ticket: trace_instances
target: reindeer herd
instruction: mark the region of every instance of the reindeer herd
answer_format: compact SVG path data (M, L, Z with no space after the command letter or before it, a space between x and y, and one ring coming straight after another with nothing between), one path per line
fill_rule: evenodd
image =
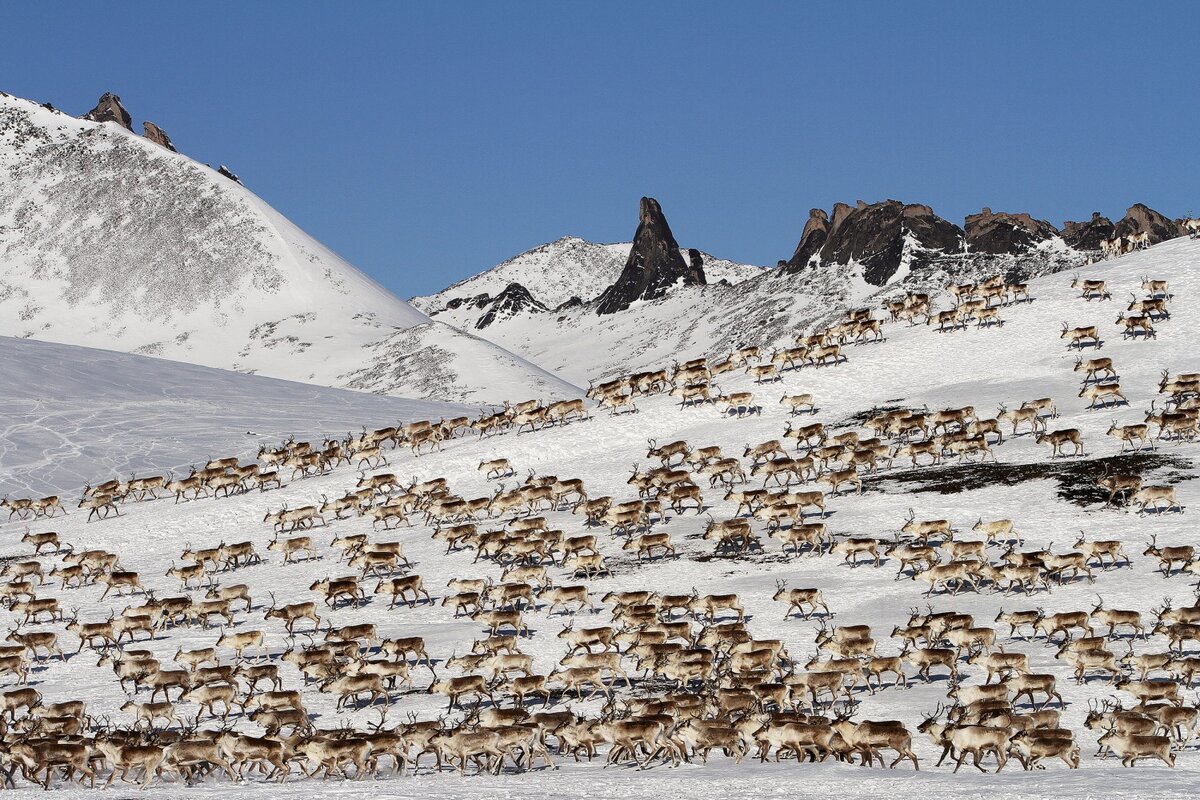
M777 437L742 447L651 437L611 496L595 492L596 479L520 470L494 446L592 419L585 400L510 404L470 417L404 423L314 445L292 439L251 459L215 458L188 474L109 480L83 489L88 522L128 518L130 504L244 503L269 491L346 479L339 494L324 493L303 506L263 508L262 527L237 541L186 542L169 568L154 576L139 570L138 553L75 548L54 532L25 530L18 555L0 567L0 598L10 625L0 669L12 686L0 694L0 772L6 785L133 781L146 788L158 781L341 779L457 770L495 774L556 767L564 758L636 766L788 759L921 769L923 741L955 769L1080 767L1085 736L1126 767L1147 759L1171 766L1200 733L1194 680L1200 668L1200 605L1146 609L1056 605L1063 593L1152 563L1169 586L1200 572L1192 545L1159 545L1156 533L1132 554L1127 541L1079 535L1035 547L1020 519L923 519L914 510L873 532L838 530L838 515L892 473L981 468L1023 435L1063 458L1084 454L1080 429L1051 427L1060 412L1052 397L1019 399L986 417L975 407L874 407L854 423L820 422L815 394L783 392ZM745 347L711 363L706 358L592 384L586 396L613 418L670 395L682 409L716 405L725 421L764 414L752 391L725 392L714 379L740 368L756 387L846 363L850 348L884 343L884 324L1001 327L1000 309L1032 299L1027 285L995 278L948 288L954 308L937 312L929 296L913 293L886 304L887 323L863 308L785 348ZM902 625L847 619L825 586L775 579L771 622L739 593L622 587L620 576L687 560L762 565L767 572L816 563L857 576L874 569L901 593L921 596ZM1163 374L1145 421L1108 427L1121 453L1195 441L1200 421L1200 374ZM1105 469L1091 478L1105 508L1136 508L1132 520L1184 512L1174 488ZM38 676L56 662L95 658L128 700L109 714ZM473 471L489 490L465 492L466 477L403 477L387 470L447 447L466 448L485 440L493 447ZM1112 359L1079 355L1080 402L1087 411L1110 412L1130 405ZM917 687L937 694L919 723L865 717L861 708ZM415 616L435 613L477 632L447 653L406 627ZM1108 700L1092 700L1082 731L1067 726L1061 679L1107 686ZM67 513L57 498L5 499L10 521L37 525ZM1153 322L1169 319L1166 282L1145 279L1129 310ZM1103 346L1097 326L1063 326L1069 349ZM269 566L295 585L287 603L256 579ZM100 618L82 611L94 588L119 602ZM1085 302L1109 299L1106 282L1074 280ZM968 598L993 598L995 618L954 608ZM365 607L373 620L342 624L343 617ZM434 574L442 560L455 566L449 582ZM445 707L429 714L428 694L441 697ZM1063 665L1060 677L1045 671L1047 660Z

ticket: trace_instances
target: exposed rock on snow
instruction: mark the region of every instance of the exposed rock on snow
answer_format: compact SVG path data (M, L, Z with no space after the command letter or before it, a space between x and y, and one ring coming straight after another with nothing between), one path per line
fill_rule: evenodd
M809 217L802 232L800 240L792 257L787 262L783 262L782 267L792 272L809 266L814 256L818 254L828 237L830 229L829 217L823 209L815 208L810 210Z
M551 308L556 308L576 298L582 302L593 301L620 276L632 248L632 243L601 244L569 236L522 253L476 275L454 284L437 294L412 298L412 305L431 315L462 307L464 300L482 295L492 297L502 292L511 283L520 283L540 302ZM723 280L736 284L762 274L763 268L720 259L701 251L706 282ZM463 327L473 327L476 318L462 319L451 314L453 324Z
M1126 236L1148 230L1151 244L1155 244L1180 236L1185 232L1181 225L1143 204L1137 203L1128 209L1125 217L1116 224L1115 235Z
M240 178L226 166L223 164L218 167L217 173L224 177L237 183L241 184Z
M994 213L986 206L981 212L966 217L964 229L966 241L970 251L996 255L1017 253L1031 249L1058 236L1058 231L1047 221L1034 219L1027 213Z
M962 249L963 233L959 227L936 215L929 206L889 200L869 205L861 202L854 210L845 213L835 208L834 223L819 256L823 262L845 265L852 261L862 266L862 279L874 286L884 286L907 260L910 268L917 265L910 259L924 260L929 252L957 253Z
M177 151L170 138L165 131L154 123L149 121L143 121L144 138L154 142L172 152L177 152Z
M643 197L640 202L640 221L626 265L616 282L602 293L598 301L597 313L608 314L627 309L634 301L658 299L663 296L668 288L681 282L685 285L703 284L704 276L702 270L698 276L686 264L673 234L658 202L654 198Z
M81 118L83 119L98 122L115 122L128 130L132 131L132 118L122 104L119 96L106 92L101 97L95 107Z
M526 288L517 283L512 283L499 295L487 303L485 312L476 323L475 328L484 329L497 320L507 318L523 312L539 313L548 311L547 307L536 299Z
M1093 213L1089 221L1083 222L1065 221L1062 230L1062 238L1067 246L1080 251L1100 251L1102 241L1112 238L1115 227L1111 220L1102 216L1098 211Z

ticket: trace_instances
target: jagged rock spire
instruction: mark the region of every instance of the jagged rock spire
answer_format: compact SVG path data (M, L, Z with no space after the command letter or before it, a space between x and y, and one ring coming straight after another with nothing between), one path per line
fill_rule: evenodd
M698 262L692 268L686 263L659 204L654 198L642 197L640 205L640 221L628 259L620 276L599 298L598 313L607 314L623 310L638 300L656 299L664 295L667 288L681 281L685 284L703 284L705 279L702 267Z
M106 92L102 96L94 108L82 117L85 119L98 122L116 122L132 132L132 118L123 106L119 96Z
M1181 225L1141 203L1136 203L1128 209L1125 217L1115 225L1115 235L1126 236L1144 231L1149 233L1150 244L1155 244L1181 235L1185 232Z
M164 130L152 122L144 120L143 125L144 132L143 137L173 152L177 151L170 138Z

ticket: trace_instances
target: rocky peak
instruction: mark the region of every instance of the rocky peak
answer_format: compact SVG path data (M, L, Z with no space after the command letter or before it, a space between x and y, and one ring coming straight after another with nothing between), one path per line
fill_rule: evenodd
M780 264L789 271L797 271L808 266L813 256L818 253L828 237L830 230L829 217L823 209L815 208L809 211L809 218L804 227L800 240L792 257L789 261Z
M514 282L509 285L489 303L486 311L475 324L476 329L485 329L498 319L510 317L522 312L545 312L549 309L534 297L531 292L519 283Z
M1101 242L1112 237L1115 227L1111 220L1096 211L1092 213L1090 220L1083 222L1065 221L1062 230L1062 237L1065 243L1071 248L1082 251L1095 251L1101 249Z
M95 107L81 118L98 122L114 122L118 124L132 132L132 118L123 106L119 96L106 92L102 96Z
M1058 235L1057 229L1047 221L1036 220L1026 213L993 213L990 208L984 207L981 212L966 217L964 229L966 241L971 251L992 254L1013 254L1029 250L1041 243Z
M1116 224L1114 234L1121 236L1126 236L1145 231L1149 232L1150 243L1155 244L1182 235L1184 231L1181 225L1143 204L1137 203L1128 209L1125 216Z
M602 315L624 310L637 300L647 300L662 297L668 288L680 281L686 284L704 284L703 270L690 267L685 261L658 202L654 198L642 197L640 204L640 220L626 264L617 280L600 295L597 310Z
M959 252L962 248L963 231L955 225L937 216L930 207L919 204L905 204L895 200L888 200L870 205L860 201L854 209L835 207L835 222L820 252L820 260L826 263L847 264L853 260L862 266L864 280L879 287L886 284L899 268L906 255L906 242L910 236L923 251Z
M148 140L152 141L170 151L177 152L177 151L170 138L165 131L155 124L149 121L143 121L143 127L144 131L143 136Z
M847 204L839 202L835 203L832 210L831 219L829 230L830 235L837 231L846 220L852 212L866 204L859 200L857 206L851 206Z
M217 172L221 175L239 184L242 183L237 175L231 171L228 167L222 164L218 168Z
M707 283L703 265L704 258L702 252L695 248L688 249L688 264L689 268L684 280L685 284L704 285Z

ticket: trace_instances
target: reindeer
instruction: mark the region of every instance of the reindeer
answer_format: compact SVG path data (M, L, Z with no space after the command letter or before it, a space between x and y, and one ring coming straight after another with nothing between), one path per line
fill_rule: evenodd
M1035 436L1040 432L1046 431L1046 422L1042 417L1038 408L1024 406L1014 411L1010 411L1001 403L996 420L1009 420L1012 424L1012 435L1016 437L1019 424L1028 423Z
M1090 542L1086 542L1084 532L1080 531L1079 538L1073 543L1073 548L1083 553L1088 560L1096 559L1103 570L1110 566L1116 567L1121 560L1125 561L1125 566L1132 568L1132 562L1124 551L1121 540L1099 540ZM1109 563L1105 563L1106 556L1110 559Z
M1093 382L1103 379L1117 379L1117 374L1113 368L1112 358L1105 357L1089 359L1086 363L1081 357L1077 357L1072 371L1085 373L1084 383Z
M1124 495L1126 502L1141 488L1142 480L1139 476L1133 475L1118 474L1110 475L1108 471L1109 467L1106 462L1102 476L1096 480L1096 486L1109 491L1109 495L1105 503L1105 508L1113 504L1118 494Z
M1143 276L1141 282L1141 288L1148 293L1153 298L1161 298L1170 299L1172 296L1169 291L1168 286L1168 281L1160 279L1153 279ZM1193 233L1200 227L1200 223L1195 220L1189 220L1185 223Z
M1091 340L1092 345L1098 349L1102 346L1102 342L1099 336L1097 327L1093 325L1073 328L1069 328L1067 323L1063 321L1060 339L1068 339L1068 348L1074 347L1081 350L1085 340Z
M1148 426L1144 423L1120 426L1114 418L1111 423L1110 428L1106 431L1106 435L1116 437L1121 443L1121 452L1124 452L1127 445L1134 451L1139 450L1148 445L1154 447L1148 436Z
M1088 410L1095 408L1097 401L1101 402L1106 409L1117 404L1129 404L1118 383L1097 383L1084 386L1079 392L1078 397L1086 397L1089 401Z
M810 393L801 393L803 394L790 395L784 394L778 403L788 408L789 412L789 416L797 415L801 409L807 407L808 413L815 414L817 410L815 403L814 396Z
M1116 320L1116 324L1123 325L1122 338L1135 338L1139 335L1148 338L1156 338L1156 332L1150 316L1146 314L1142 314L1127 316L1122 311Z
M31 544L35 547L34 556L40 555L43 547L53 547L52 552L56 554L61 551L61 546L58 534L55 532L48 532L36 534L31 534L27 528L20 542Z
M1132 493L1130 497L1130 502L1140 504L1138 515L1146 513L1148 507L1153 506L1155 513L1163 513L1175 509L1182 513L1184 509L1179 503L1173 486L1142 486Z
M305 553L305 560L314 560L318 557L310 536L293 537L283 540L278 539L280 532L276 531L267 546L268 551L280 551L283 555L285 564L291 563L292 556L297 553Z
M270 593L271 605L264 613L264 619L278 619L283 620L287 631L291 635L296 623L303 619L312 620L315 630L320 628L320 619L316 612L316 604L310 601L277 607L277 602L273 593Z
M1083 455L1084 451L1080 431L1074 428L1045 432L1035 433L1035 441L1039 444L1044 442L1052 446L1052 457L1065 456L1061 449L1067 444L1071 444L1074 449L1073 455Z
M1175 562L1180 562L1183 567L1195 560L1195 548L1191 545L1184 545L1163 547L1157 546L1157 535L1153 535L1148 543L1143 555L1156 557L1160 563L1159 568L1163 573L1164 577L1168 577L1173 569Z
M1106 285L1106 281L1099 279L1081 279L1077 273L1073 277L1071 288L1080 289L1082 298L1086 300L1098 299L1100 300L1111 299L1111 295L1108 290Z
M488 479L504 477L514 475L515 471L507 458L498 458L480 462L478 471L485 472L485 478Z

